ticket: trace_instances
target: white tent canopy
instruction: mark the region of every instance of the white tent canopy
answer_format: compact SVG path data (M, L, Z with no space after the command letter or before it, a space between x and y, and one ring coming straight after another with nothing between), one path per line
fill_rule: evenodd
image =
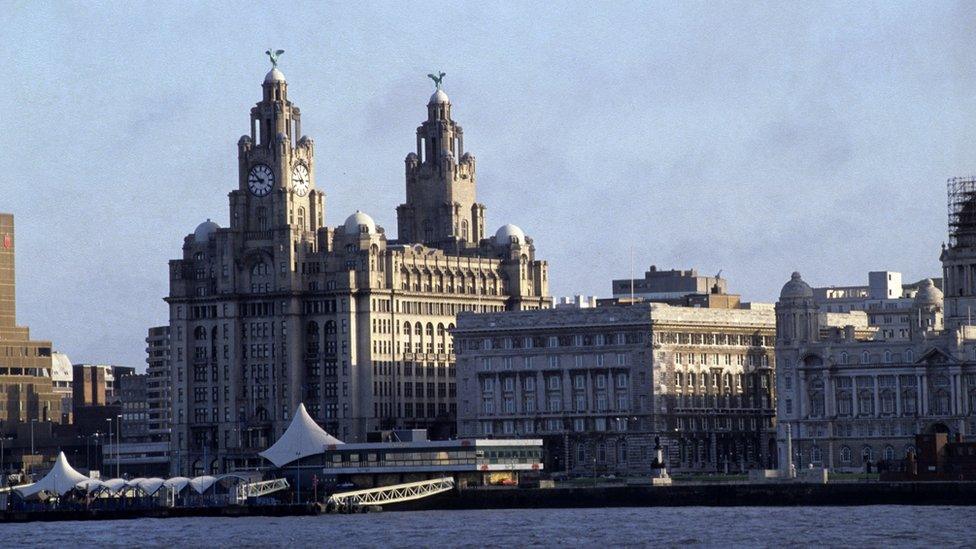
M105 483L97 479L86 479L76 484L77 488L85 490L86 492L90 494L95 492L106 487Z
M217 480L217 478L209 475L194 477L189 482L190 485L197 493L202 494L214 484Z
M280 467L304 457L322 453L327 446L343 444L343 442L329 434L317 424L306 411L304 404L300 404L289 426L279 439L270 448L258 454L273 463L276 467Z
M191 481L188 477L173 477L168 479L163 482L163 486L173 492L178 493L182 491Z
M60 452L51 470L39 481L25 487L17 490L20 495L25 498L38 494L43 491L63 495L75 488L77 484L89 478L73 469L68 462L64 453Z
M164 480L162 478L155 477L149 478L143 480L137 484L138 488L142 490L146 494L150 496L154 495L164 484Z
M103 480L103 485L111 491L111 492L116 493L125 488L126 487L126 483L125 479L119 478L114 478L104 481Z

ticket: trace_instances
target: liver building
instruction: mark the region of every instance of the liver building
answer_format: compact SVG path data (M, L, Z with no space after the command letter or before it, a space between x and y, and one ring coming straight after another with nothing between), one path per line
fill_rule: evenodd
M364 441L367 432L387 428L431 428L434 436L452 434L456 413L455 359L451 335L457 313L533 309L549 307L547 263L535 259L533 241L514 225L504 225L490 238L485 234L485 206L476 201L475 157L465 150L462 129L452 118L452 103L439 85L427 104L427 118L417 130L417 147L405 158L406 202L397 208L398 238L393 241L367 214L356 211L337 227L326 226L323 185L317 185L314 142L301 132L301 112L288 98L288 84L275 66L264 78L262 99L250 111L250 132L238 140L239 183L230 193L230 226L223 229L209 219L184 239L182 259L170 261L170 319L172 354L172 469L174 473L219 472L258 465L257 451L264 450L283 432L300 401L323 427L345 441Z

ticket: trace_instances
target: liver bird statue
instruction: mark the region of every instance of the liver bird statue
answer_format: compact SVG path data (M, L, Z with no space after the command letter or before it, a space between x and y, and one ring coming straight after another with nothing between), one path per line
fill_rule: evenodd
M446 73L440 72L436 75L430 72L427 76L434 81L435 85L435 89L440 89L442 81Z
M277 68L277 64L279 56L284 53L284 50L278 49L279 50L269 49L265 52L267 56L268 55L270 60L272 64L272 69Z

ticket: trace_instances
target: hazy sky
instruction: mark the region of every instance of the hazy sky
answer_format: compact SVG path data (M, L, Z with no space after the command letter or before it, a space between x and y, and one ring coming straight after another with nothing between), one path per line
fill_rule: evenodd
M623 3L407 3L275 4L265 10L248 3L146 2L69 4L67 2L0 1L0 45L6 54L0 93L0 208L16 215L19 321L77 361L100 361L144 367L145 329L166 322L167 260L180 257L183 237L205 218L228 224L227 193L236 186L236 141L248 128L248 109L260 99L268 46L280 48L291 99L303 110L303 130L316 141L318 186L326 191L327 224L338 225L356 208L368 212L394 236L396 207L404 198L403 158L412 149L432 86L425 74L443 69L456 120L465 128L465 145L478 159L479 200L486 204L489 229L514 222L535 239L538 257L549 260L553 295L610 294L610 280L630 275L632 249L638 275L650 265L722 273L746 300L773 301L793 269L814 285L866 283L868 270L902 270L907 280L939 275L939 243L945 238L945 179L976 172L976 3L958 3Z

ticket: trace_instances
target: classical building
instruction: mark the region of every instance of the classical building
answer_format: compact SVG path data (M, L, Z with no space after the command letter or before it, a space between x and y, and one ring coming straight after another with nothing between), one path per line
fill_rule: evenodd
M157 441L170 441L170 427L171 399L172 390L170 374L171 368L170 329L169 325L149 328L146 340L147 364L147 396L149 411L148 429L152 440Z
M787 457L799 468L812 464L839 470L863 470L866 464L901 459L913 449L916 433L946 433L972 436L976 431L976 326L971 324L971 312L976 300L976 179L949 180L949 244L942 249L944 295L932 280L922 280L905 310L907 334L886 332L884 326L868 327L868 312L823 312L813 289L796 272L783 288L777 306L777 409L781 463L787 465ZM786 447L792 447L792 455L787 456Z
M3 432L12 432L12 424L36 421L61 422L61 395L54 390L52 378L53 363L51 342L30 340L29 327L16 325L15 256L14 219L12 214L0 214L0 424Z
M225 229L208 220L185 238L182 258L170 262L170 324L173 472L198 473L258 465L255 452L265 449L282 433L301 401L313 419L346 442L364 441L367 432L382 428L431 427L433 436L450 436L455 422L455 371L451 330L458 312L532 309L550 306L546 263L535 259L534 243L515 225L505 225L489 238L485 232L485 207L476 201L475 158L465 150L462 130L452 118L450 98L438 88L427 103L427 118L417 130L417 149L405 158L407 201L397 208L399 238L394 240L365 213L355 212L336 228L325 224L325 194L316 180L314 142L301 132L301 112L290 100L285 76L275 67L264 77L261 100L250 111L250 132L238 140L239 184L230 194L230 226Z
M459 315L455 337L458 360L459 407L458 426L460 436L543 437L546 441L548 469L578 472L648 473L653 459L654 436L660 436L669 468L678 471L742 470L769 465L775 458L773 419L774 316L770 306L743 309L693 308L654 303L463 315Z

